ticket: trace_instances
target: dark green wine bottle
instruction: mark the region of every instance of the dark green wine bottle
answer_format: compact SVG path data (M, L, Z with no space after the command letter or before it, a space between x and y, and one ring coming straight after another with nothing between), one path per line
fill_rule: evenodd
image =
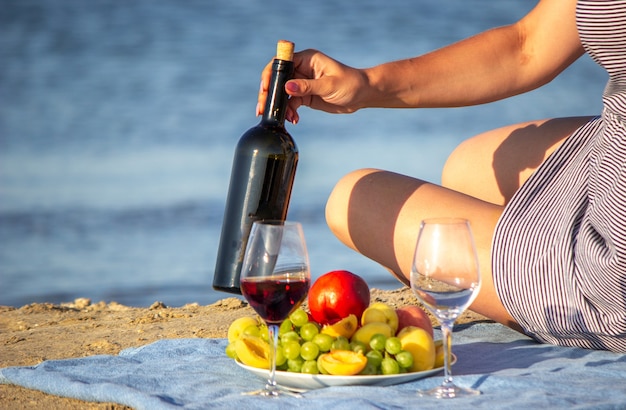
M285 91L285 84L293 75L293 43L282 40L278 42L277 55L273 62L269 91L263 116L259 124L245 132L236 146L231 175L213 281L213 289L226 292L240 294L240 273L248 237L253 222L259 220L286 220L298 159L298 152L296 144L284 126L288 96Z

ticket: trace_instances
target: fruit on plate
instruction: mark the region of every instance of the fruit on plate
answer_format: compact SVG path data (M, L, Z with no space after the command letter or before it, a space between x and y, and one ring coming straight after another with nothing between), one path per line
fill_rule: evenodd
M234 320L231 324L228 329L227 337L229 343L233 343L243 334L245 329L251 326L257 326L260 324L256 317L247 316L243 316Z
M400 339L402 350L409 351L413 357L413 364L408 370L412 372L429 370L434 368L435 360L435 344L433 339L427 331L422 328L413 326L407 326L397 333L397 337Z
M435 343L427 331L420 327L407 326L395 335L390 325L384 322L370 322L359 328L356 315L351 315L333 324L328 324L322 327L310 318L304 308L298 308L282 324L279 331L279 345L277 351L277 370L301 373L339 375L368 375L395 374L441 366L443 353L440 340ZM225 350L227 356L249 366L265 369L269 368L269 346L267 334L267 326L255 317L247 317L234 320L228 330L229 337L237 339L228 344ZM364 357L366 364L361 368Z
M392 328L387 323L377 322L373 322L364 325L359 328L353 335L351 339L352 342L359 342L369 346L369 344L374 335L381 334L388 338L394 335Z
M331 324L349 316L350 314L354 314L357 318L361 318L363 312L368 306L370 302L370 292L369 287L363 278L353 273L343 270L337 270L326 273L318 278L311 287L308 294L308 304L311 315L314 321L322 325Z
M391 328L394 335L398 328L398 317L395 309L382 302L375 302L367 307L363 313L361 319L361 325L365 325L369 323L380 322L388 324Z
M322 368L331 375L341 375L345 376L358 374L367 366L367 358L361 353L344 350L338 350L328 353L326 353L320 356L319 361Z
M402 330L404 327L411 326L420 327L427 331L433 337L433 328L431 320L425 311L418 306L410 305L396 309L396 313L398 318L398 331Z
M245 334L235 341L235 351L238 358L243 364L258 368L269 369L269 363L270 347L268 343L258 336L246 335Z
M329 335L335 338L342 336L348 339L354 334L358 327L358 319L354 314L350 314L348 317L344 318L337 322L333 324L327 324L322 328L321 333Z
M443 342L442 340L438 340L436 341L435 342L435 359L434 368L436 368L443 367L445 363L444 362L444 355Z

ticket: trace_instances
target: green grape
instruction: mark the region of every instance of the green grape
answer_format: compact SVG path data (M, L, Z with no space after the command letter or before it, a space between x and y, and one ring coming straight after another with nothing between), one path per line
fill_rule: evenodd
M301 369L301 373L310 374L319 374L319 371L316 360L307 360L302 364Z
M294 326L291 320L290 319L286 319L280 324L278 335L280 336L284 335L284 334L294 330Z
M289 320L293 323L294 326L299 327L303 326L304 325L308 322L309 322L308 314L303 309L299 308L298 308L289 316Z
M386 357L382 360L381 365L382 375L389 375L398 374L400 370L400 368L398 362L394 359L390 357Z
M226 355L230 358L233 359L237 360L237 355L235 349L235 343L232 343L228 344L225 350Z
M378 333L374 335L373 335L369 342L370 346L373 350L381 351L381 352L385 350L385 346L387 337L382 334Z
M381 364L383 359L383 356L381 352L376 350L371 350L365 354L369 365L370 363L376 368L380 367Z
M367 345L364 343L359 341L355 341L350 343L350 349L355 352L359 353L359 352L365 355L367 351Z
M303 343L300 348L300 355L303 359L308 360L316 360L319 354L319 347L314 343L310 341L306 341L308 342Z
M276 365L277 367L281 366L286 363L287 359L287 358L284 353L282 346L278 346L276 352Z
M413 365L414 359L411 353L403 350L401 351L395 355L395 358L401 368L407 369L411 367Z
M307 341L311 341L314 337L316 335L319 333L319 328L315 323L311 322L307 322L302 326L300 328L300 336L303 340Z
M396 355L398 353L402 350L402 344L399 338L397 337L391 337L386 339L385 345L385 349L388 353L392 355Z
M286 342L291 341L295 341L299 343L300 341L300 337L297 332L293 331L289 331L281 336L280 339L281 343L285 344Z
M338 336L333 342L331 346L331 351L340 350L350 350L350 343L347 338L342 336Z
M364 375L376 375L377 373L377 367L368 361L368 362L365 367L359 374Z
M299 357L295 359L288 359L287 361L288 367L288 371L297 373L301 373L301 370L304 363L304 360L300 357Z
M260 336L264 341L269 342L269 330L267 324L264 323L259 326L260 332Z
M333 337L327 334L322 333L318 333L313 337L312 342L316 344L321 352L325 353L331 350L332 342L333 344L334 339Z
M282 343L282 348L284 356L288 359L295 359L299 357L300 355L301 348L300 343L296 341L291 340L284 343Z
M261 331L258 325L249 325L251 326L247 326L243 331L243 334L248 335L259 337L261 336Z

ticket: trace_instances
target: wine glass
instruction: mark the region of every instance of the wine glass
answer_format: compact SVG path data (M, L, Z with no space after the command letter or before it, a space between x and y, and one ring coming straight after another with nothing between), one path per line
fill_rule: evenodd
M454 384L451 371L451 347L453 326L455 321L476 297L480 286L480 275L475 245L469 222L465 219L447 218L422 220L417 241L411 272L411 288L418 299L440 322L443 338L444 360L444 379L441 385L433 389L417 392L423 396L433 396L439 398L450 398L481 394L478 390L460 387Z
M302 302L307 295L310 285L310 271L308 254L301 224L297 222L285 221L255 221L252 226L241 270L241 292L252 307L268 326L270 346L270 361L269 378L264 389L248 393L266 396L277 396L284 394L298 396L300 395L278 387L275 381L277 347L279 326Z

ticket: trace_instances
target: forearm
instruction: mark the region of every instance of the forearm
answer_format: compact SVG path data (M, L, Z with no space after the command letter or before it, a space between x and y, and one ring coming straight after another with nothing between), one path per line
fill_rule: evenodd
M359 101L360 107L448 107L474 105L499 100L531 90L546 84L585 52L580 43L575 25L575 1L544 0L523 19L516 23L491 30L419 57L380 65L364 71L368 79L368 86L363 89Z
M504 98L523 92L541 85L530 78L524 73L524 57L518 32L513 26L507 26L485 32L478 35L419 57L384 64L364 70L368 79L369 86L363 89L360 106L366 107L410 108L415 107L449 107L479 104Z

